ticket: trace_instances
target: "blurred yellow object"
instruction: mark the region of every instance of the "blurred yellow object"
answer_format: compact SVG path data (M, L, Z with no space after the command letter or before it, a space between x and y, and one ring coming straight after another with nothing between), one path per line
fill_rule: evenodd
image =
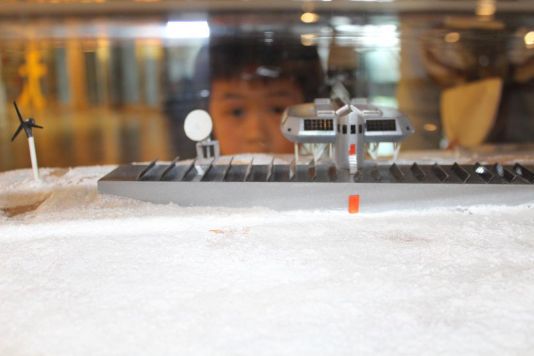
M478 0L475 12L477 16L485 17L489 17L494 15L496 11L496 0Z
M43 109L45 105L45 99L42 93L40 85L40 79L47 73L47 69L41 62L41 56L39 51L34 45L30 45L26 50L25 57L25 64L19 68L19 73L21 76L27 78L23 86L22 91L17 100L21 107L31 106L36 109L39 110Z
M442 124L447 139L450 145L458 145L464 147L474 147L483 143L491 130L495 122L500 101L502 89L502 80L499 78L491 78L462 85L447 89L442 93L441 98L440 108Z
M450 32L446 34L444 38L445 42L450 43L455 43L459 41L461 37L461 35L457 32Z
M524 42L528 49L534 47L534 31L531 31L526 34L525 34L524 38Z
M301 16L301 21L304 23L316 23L319 19L319 15L315 13L311 12L304 12Z

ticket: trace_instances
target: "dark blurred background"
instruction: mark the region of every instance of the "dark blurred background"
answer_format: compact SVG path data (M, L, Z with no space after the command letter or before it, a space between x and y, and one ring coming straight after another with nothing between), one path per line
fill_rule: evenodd
M20 137L12 143L10 139L18 124L12 104L16 99L25 117L34 117L46 129L35 132L40 166L67 166L117 163L193 156L194 146L183 134L182 124L187 112L197 108L207 109L218 120L214 81L218 78L258 82L274 87L273 80L284 79L296 84L300 95L292 95L293 100L309 100L315 96L329 96L335 84L342 83L353 97L368 97L375 103L398 108L410 118L417 133L403 144L403 149L420 150L460 147L474 148L483 144L534 143L534 0L504 1L485 0L473 1L408 0L374 1L257 1L79 0L7 0L0 5L0 171L30 166L26 140ZM318 63L318 70L308 71L302 64L311 58ZM243 108L233 108L228 114L243 122ZM278 106L272 104L272 114L280 114ZM216 136L223 126L216 121Z

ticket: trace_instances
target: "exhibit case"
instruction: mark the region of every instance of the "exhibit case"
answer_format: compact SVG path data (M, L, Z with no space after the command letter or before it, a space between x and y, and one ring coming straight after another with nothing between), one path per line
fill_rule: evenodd
M28 167L29 161L24 140L10 141L18 123L12 102L16 101L25 117L34 117L45 129L36 133L36 144L42 166L70 166L121 163L195 157L195 144L184 135L183 122L189 112L196 109L206 109L213 119L213 137L220 141L222 154L255 153L292 154L293 146L280 134L280 121L285 108L319 98L364 98L374 104L399 110L410 120L415 133L403 142L401 152L424 150L531 150L534 133L534 4L530 1L313 1L102 1L28 1L16 0L3 3L0 9L0 170ZM373 147L375 156L391 157L393 147Z

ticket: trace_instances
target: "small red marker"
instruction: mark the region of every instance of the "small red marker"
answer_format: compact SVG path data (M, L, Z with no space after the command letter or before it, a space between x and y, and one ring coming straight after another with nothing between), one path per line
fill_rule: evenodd
M351 155L355 155L356 153L356 146L355 144L351 144L349 147L349 151L348 154Z
M360 203L360 196L358 195L349 195L348 206L348 211L350 214L354 214L359 213Z

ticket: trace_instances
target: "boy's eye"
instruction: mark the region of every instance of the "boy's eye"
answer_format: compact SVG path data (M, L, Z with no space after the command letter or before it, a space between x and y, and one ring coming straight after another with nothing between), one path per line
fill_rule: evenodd
M272 107L271 110L273 113L278 114L282 114L284 110L284 107L278 106L274 107Z
M245 112L246 111L242 108L235 108L230 111L232 116L236 117L237 118L242 118L244 116Z

